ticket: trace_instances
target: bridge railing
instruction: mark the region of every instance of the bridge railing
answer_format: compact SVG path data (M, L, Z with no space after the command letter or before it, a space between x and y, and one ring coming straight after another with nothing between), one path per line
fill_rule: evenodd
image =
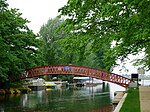
M25 70L24 72L17 77L16 77L12 80L15 80L35 77L40 76L54 74L65 74L78 75L91 77L106 81L108 81L114 83L115 83L121 86L126 87L132 82L132 80L122 76L112 73L102 70L100 70L93 68L85 67L81 66L65 65L54 65L52 66L45 66L37 67Z

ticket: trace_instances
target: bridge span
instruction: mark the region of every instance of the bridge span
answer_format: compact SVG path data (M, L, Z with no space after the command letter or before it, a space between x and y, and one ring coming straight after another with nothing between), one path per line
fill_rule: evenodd
M66 74L75 75L86 76L98 79L105 81L111 82L119 85L123 87L127 88L131 82L132 82L134 81L130 79L114 73L109 72L102 70L97 69L83 66L67 65L51 65L47 66L40 66L33 68L25 70L24 72L16 77L11 78L12 81L22 80L23 79L35 77L40 76L56 74Z

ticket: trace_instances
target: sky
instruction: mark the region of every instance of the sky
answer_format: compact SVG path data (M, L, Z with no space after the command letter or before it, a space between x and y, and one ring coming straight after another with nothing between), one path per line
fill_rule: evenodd
M34 33L38 33L42 25L46 23L49 19L54 18L58 15L58 9L66 5L68 0L7 0L8 3L10 8L15 8L19 9L19 12L22 13L22 17L25 18L31 22L28 25L29 28L33 30ZM137 73L137 71L138 67L131 66L133 65L129 62L133 59L140 56L136 55L138 56L131 56L129 57L131 60L127 60L126 63L127 64L121 63L120 62L120 66L116 67L113 72L119 74L120 74L124 73L125 69L126 69L130 70L126 74ZM145 73L150 75L150 73L147 72ZM126 67L122 69L123 68L121 67L125 66ZM120 70L121 68L122 70L121 72Z
M62 7L67 4L67 1L69 0L7 0L7 4L8 3L10 8L15 8L19 9L19 12L22 13L22 17L25 18L31 22L28 25L28 27L32 30L33 30L34 33L38 33L41 27L45 22L46 24L48 20L52 18L55 18L58 14L58 9Z

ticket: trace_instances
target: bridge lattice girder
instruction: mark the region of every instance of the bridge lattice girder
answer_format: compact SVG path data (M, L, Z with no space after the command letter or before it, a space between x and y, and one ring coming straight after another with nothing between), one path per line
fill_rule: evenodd
M122 76L112 73L106 71L93 68L86 67L82 66L66 65L54 65L50 66L42 66L29 69L26 70L21 74L17 77L13 77L12 80L12 81L21 80L26 78L30 78L40 76L54 74L68 74L75 75L86 76L98 79L105 81L111 82L119 85L126 88L127 87L128 87L131 82L133 82L132 80Z

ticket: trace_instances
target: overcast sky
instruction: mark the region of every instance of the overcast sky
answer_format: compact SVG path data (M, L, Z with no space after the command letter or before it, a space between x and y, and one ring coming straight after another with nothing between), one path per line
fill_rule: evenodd
M28 27L34 31L34 33L38 33L40 29L41 26L48 21L48 19L56 17L58 14L58 9L65 5L66 5L68 0L7 0L7 1L9 4L11 8L15 8L19 9L19 12L21 12L23 18L27 18L27 20L31 21L28 26L30 26Z

